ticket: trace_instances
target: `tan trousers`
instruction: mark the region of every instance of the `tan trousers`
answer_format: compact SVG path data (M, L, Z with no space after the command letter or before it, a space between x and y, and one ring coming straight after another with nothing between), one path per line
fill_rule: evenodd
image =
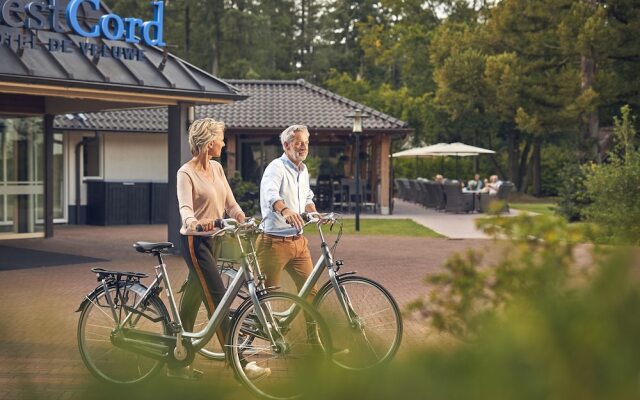
M266 276L266 287L279 286L283 269L287 271L295 283L298 293L311 273L313 268L313 264L308 246L308 241L305 236L300 237L296 240L291 240L291 238L275 238L271 236L261 235L257 238L256 245L256 250L258 262L262 271ZM317 287L315 284L306 300L311 302L317 293Z

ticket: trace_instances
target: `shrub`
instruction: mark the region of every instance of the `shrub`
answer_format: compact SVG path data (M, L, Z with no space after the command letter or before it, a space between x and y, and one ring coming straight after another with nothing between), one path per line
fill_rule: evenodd
M625 106L621 109L622 119L615 118L614 141L614 149L608 153L608 163L600 165L592 164L583 167L586 173L585 187L587 195L591 202L585 209L586 219L601 225L604 241L640 244L640 199L640 153L634 144L636 132L634 126L629 107Z
M586 207L590 204L590 200L586 193L586 188L585 184L586 176L586 171L579 164L567 164L565 168L558 172L559 176L558 197L559 195L558 206L558 213L572 222L583 220Z
M433 322L436 309L441 308L446 333L452 331L468 340L411 351L409 356L395 362L393 368L346 376L344 371L330 370L334 380L315 379L317 398L347 399L357 397L375 400L392 398L413 399L589 399L587 400L637 398L640 367L640 318L636 317L640 301L640 287L630 254L618 254L590 246L593 263L587 268L577 268L573 254L579 242L594 237L588 224L571 225L556 217L493 218L483 223L485 231L511 240L498 242L491 251L504 248L504 258L480 269L478 256L463 255L447 263L445 272L429 279L433 286L441 286L437 296L421 307Z
M548 290L561 290L567 287L571 274L570 268L574 262L574 248L577 242L593 239L594 233L591 225L583 224L579 225L569 224L562 218L554 216L536 216L525 214L515 217L496 217L480 220L479 225L487 233L495 237L511 237L512 243L506 246L497 245L502 251L500 261L493 265L481 268L485 256L481 251L472 250L463 255L456 255L445 263L445 272L429 276L425 279L431 286L429 303L416 303L412 306L420 310L437 330L447 332L459 338L467 338L475 336L487 317L506 307L517 298L538 295Z
M229 181L230 187L238 203L247 216L253 216L257 214L260 208L259 199L259 189L255 183L247 181L243 181L240 173L236 171Z

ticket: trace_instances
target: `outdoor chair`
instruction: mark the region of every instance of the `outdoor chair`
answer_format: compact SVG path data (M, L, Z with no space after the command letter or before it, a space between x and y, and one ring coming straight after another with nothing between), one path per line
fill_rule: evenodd
M399 178L398 181L400 185L400 194L401 192L400 198L405 201L409 201L409 195L410 187L409 180L405 178Z
M332 180L330 176L326 175L318 175L317 181L314 193L316 198L315 202L319 209L323 209L324 210L333 208L333 195Z
M409 180L410 188L410 193L409 200L414 203L418 202L417 201L418 195L418 191L417 182L414 178Z
M491 204L495 202L499 201L503 202L503 208L498 212L503 213L510 213L510 209L508 203L509 195L514 187L513 183L507 181L502 184L499 188L497 194L491 195L488 193L480 193L479 204L478 211L485 213L491 208Z
M455 181L445 183L444 188L446 196L446 202L445 211L457 213L464 212L472 212L474 209L474 195L471 193L463 193L459 182Z
M346 193L346 207L348 211L355 210L357 198L356 184L355 179L347 178L343 178L342 183L343 193ZM362 179L360 182L360 202L361 210L365 210L369 209L374 212L376 211L376 205L373 198L371 186Z
M418 185L419 185L421 190L420 192L420 196L419 203L426 208L429 202L430 193L429 192L428 186L429 180L425 179L420 179L419 177L418 181Z
M502 212L510 213L510 210L508 202L509 198L509 195L513 189L515 185L512 183L508 181L507 181L500 185L500 186L497 193L497 197L500 201L504 202L504 206L503 207Z
M427 183L426 181L426 186L427 192L428 194L426 207L436 209L438 204L437 205L436 190L435 186L438 185L437 183L432 181L428 181Z
M420 178L419 178L415 180L414 179L415 195L415 201L417 204L421 205L423 204L424 194L425 192L423 184Z
M444 209L446 205L446 199L444 191L443 185L440 184L434 181L433 185L434 199L435 209L440 211L444 210Z

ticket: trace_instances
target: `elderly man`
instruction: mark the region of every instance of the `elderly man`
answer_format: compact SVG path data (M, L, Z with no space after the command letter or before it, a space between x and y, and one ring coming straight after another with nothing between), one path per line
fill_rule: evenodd
M488 192L491 195L495 195L497 194L499 189L503 182L499 180L498 175L491 175L488 182L483 190L484 192Z
M313 265L307 239L302 235L303 220L300 214L304 212L316 212L313 200L313 193L310 188L308 170L303 162L308 155L309 133L305 125L292 125L284 130L279 137L285 154L270 163L265 170L260 186L260 201L264 233L257 239L256 248L258 261L266 277L266 287L278 286L282 270L288 270L299 292L313 269ZM314 287L308 299L312 300L318 289Z

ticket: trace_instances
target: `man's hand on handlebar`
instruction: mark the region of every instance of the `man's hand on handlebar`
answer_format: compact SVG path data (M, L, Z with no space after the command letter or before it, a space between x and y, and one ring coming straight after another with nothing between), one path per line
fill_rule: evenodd
M286 222L293 226L294 227L299 230L301 230L305 224L305 223L301 215L295 212L288 208L286 208L282 214L282 215Z

